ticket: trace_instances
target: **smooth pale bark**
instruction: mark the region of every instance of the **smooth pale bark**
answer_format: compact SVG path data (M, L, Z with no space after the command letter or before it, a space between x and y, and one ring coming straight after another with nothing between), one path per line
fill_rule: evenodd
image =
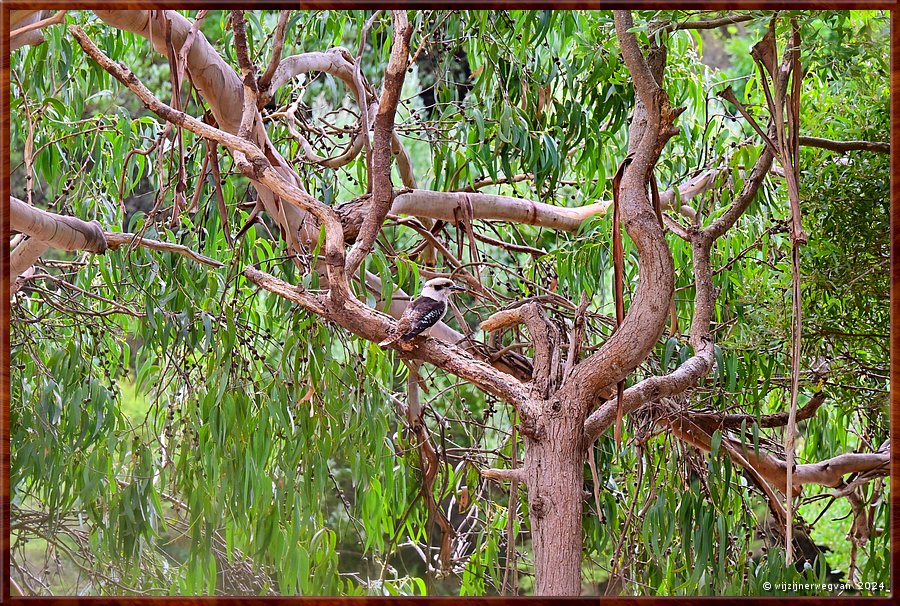
M10 226L13 231L27 234L32 238L55 248L71 251L76 250L86 250L90 252L101 253L107 248L102 228L97 221L86 222L74 217L55 214L32 206L17 198L10 196Z
M526 224L572 232L577 231L588 218L606 215L612 203L610 199L579 207L565 207L508 196L489 194L461 192L442 192L427 190L412 190L395 196L391 209L391 214L423 217L454 222L461 216L460 210L471 206L474 219L503 221L521 224ZM689 180L678 188L680 194L677 198L673 189L660 193L660 200L663 208L672 208L679 198L683 203L713 187L718 170L709 170ZM692 219L696 215L692 207L681 204L680 213Z
M15 31L37 23L45 16L44 13L49 14L49 11L33 11L18 10L10 12L10 27L11 33ZM44 37L42 31L37 30L27 31L10 38L10 53L26 45L38 45L44 42Z
M10 295L14 294L20 289L16 287L18 277L33 274L33 266L41 256L49 247L46 243L31 238L20 243L10 252L10 270L9 281L11 290Z

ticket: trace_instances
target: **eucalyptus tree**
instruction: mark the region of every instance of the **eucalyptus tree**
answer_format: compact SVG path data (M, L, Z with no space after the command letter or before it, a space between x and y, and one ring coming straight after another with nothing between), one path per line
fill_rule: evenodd
M20 593L401 594L759 593L796 579L824 581L831 573L815 540L817 522L835 500L853 513L844 581L885 580L887 573L886 240L878 229L887 222L887 26L881 13L441 11L98 11L11 11L11 28L11 448L13 581ZM427 335L379 348L423 281L448 276L469 291ZM703 44L721 45L733 58L720 70L700 65ZM84 577L73 580L34 566L42 551ZM867 122L823 120L844 102L843 115L866 112ZM836 296L828 281L863 287L864 302L847 289Z

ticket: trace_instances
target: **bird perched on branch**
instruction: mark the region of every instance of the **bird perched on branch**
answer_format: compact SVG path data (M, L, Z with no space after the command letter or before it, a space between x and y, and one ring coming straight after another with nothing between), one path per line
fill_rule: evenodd
M449 296L455 291L465 290L465 288L457 285L451 280L447 278L436 278L426 281L419 297L414 300L404 311L395 328L387 338L378 344L382 347L398 342L406 343L433 326L442 319L447 309Z

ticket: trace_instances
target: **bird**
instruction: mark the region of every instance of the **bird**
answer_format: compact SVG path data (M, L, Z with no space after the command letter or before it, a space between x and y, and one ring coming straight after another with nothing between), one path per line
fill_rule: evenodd
M404 311L397 323L396 328L392 330L388 337L379 343L379 346L384 347L398 342L407 343L420 334L440 321L447 309L449 296L454 292L466 289L458 285L448 278L434 278L424 283L420 296L411 302Z

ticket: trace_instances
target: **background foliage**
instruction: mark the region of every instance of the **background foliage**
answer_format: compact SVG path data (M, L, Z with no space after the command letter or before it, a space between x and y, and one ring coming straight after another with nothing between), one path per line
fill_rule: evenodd
M315 288L317 277L283 260L277 240L259 223L229 247L210 178L197 182L205 145L185 130L187 197L200 187L198 209L169 221L178 165L171 138L147 156L129 152L150 148L165 126L92 62L59 26L46 30L47 43L11 55L12 194L24 197L31 171L34 205L192 248L227 264L213 271L176 256L136 248L93 255L57 253L44 257L39 274L12 303L11 485L13 577L36 593L495 595L506 570L507 515L514 515L519 593L531 588L527 507L510 512L507 488L483 481L476 471L513 457L510 411L474 388L426 368L428 422L443 455L435 495L461 534L450 577L428 572L436 549L419 489L419 459L396 399L404 397L406 370L391 353L335 329L284 300L261 293L239 274L251 262L293 282ZM533 179L482 189L575 207L611 197L611 179L624 153L634 94L606 12L426 11L413 14L413 49L424 48L407 79L397 123L423 188L457 191L479 181L532 173ZM845 579L850 563L848 508L843 500L819 517L828 500L805 490L799 511L827 556L806 570L784 569L782 550L767 539L764 502L725 458L702 455L642 425L637 415L625 427L637 440L618 453L610 435L594 446L602 511L585 501L584 571L585 593L765 595L764 581ZM827 402L801 429L800 463L880 445L888 435L888 155L804 148L801 159L804 224L811 238L802 256L805 368L827 360L831 373L819 386L804 376L803 394L825 389ZM790 273L789 208L782 183L772 178L740 222L715 248L717 369L691 396L691 407L765 414L785 410L789 399ZM769 13L711 33L686 30L669 34L666 83L673 105L687 106L656 170L661 189L676 186L706 166L727 168L720 185L698 201L705 222L724 210L760 149L752 130L714 95L727 79L755 113L766 107L748 50L764 33ZM797 12L804 44L803 134L838 139L889 139L888 23L884 12ZM593 346L612 331L610 219L591 219L577 235L499 223L476 225L478 234L541 249L540 256L485 246L478 272L499 303L463 296L457 306L469 330L503 303L552 291L570 301L592 295L587 335ZM308 165L277 112L300 95L308 122L352 125L356 107L340 83L322 75L290 82L267 111L270 135L318 199L336 205L366 192L362 159L336 171ZM106 27L89 12L71 12L66 19L81 24L107 55L125 63L163 100L172 96L168 63L140 37ZM289 22L285 55L343 45L354 50L369 12L356 11L294 12ZM390 284L415 292L420 281L415 232L391 225L366 266ZM879 533L855 556L863 580L889 584L887 489L872 506ZM223 152L222 185L232 235L248 218L254 194ZM676 267L676 309L682 329L691 321L693 289L689 246L669 236ZM368 80L379 85L390 50L390 18L382 14L374 23L361 64ZM633 380L671 370L690 355L686 336L667 335ZM247 12L250 47L264 65L278 12ZM226 12L212 11L201 29L232 66L236 64ZM643 39L650 21L684 20L684 12L637 13ZM630 579L623 587L607 588L610 566L628 562ZM464 231L446 230L448 248L472 256ZM713 68L700 62L707 47L723 48L727 61ZM313 142L326 156L349 140L346 134ZM626 241L626 286L639 271ZM573 309L557 302L551 312L557 322L574 317ZM185 104L198 117L204 107L194 93ZM756 438L782 443L779 431ZM473 505L458 506L464 487Z

